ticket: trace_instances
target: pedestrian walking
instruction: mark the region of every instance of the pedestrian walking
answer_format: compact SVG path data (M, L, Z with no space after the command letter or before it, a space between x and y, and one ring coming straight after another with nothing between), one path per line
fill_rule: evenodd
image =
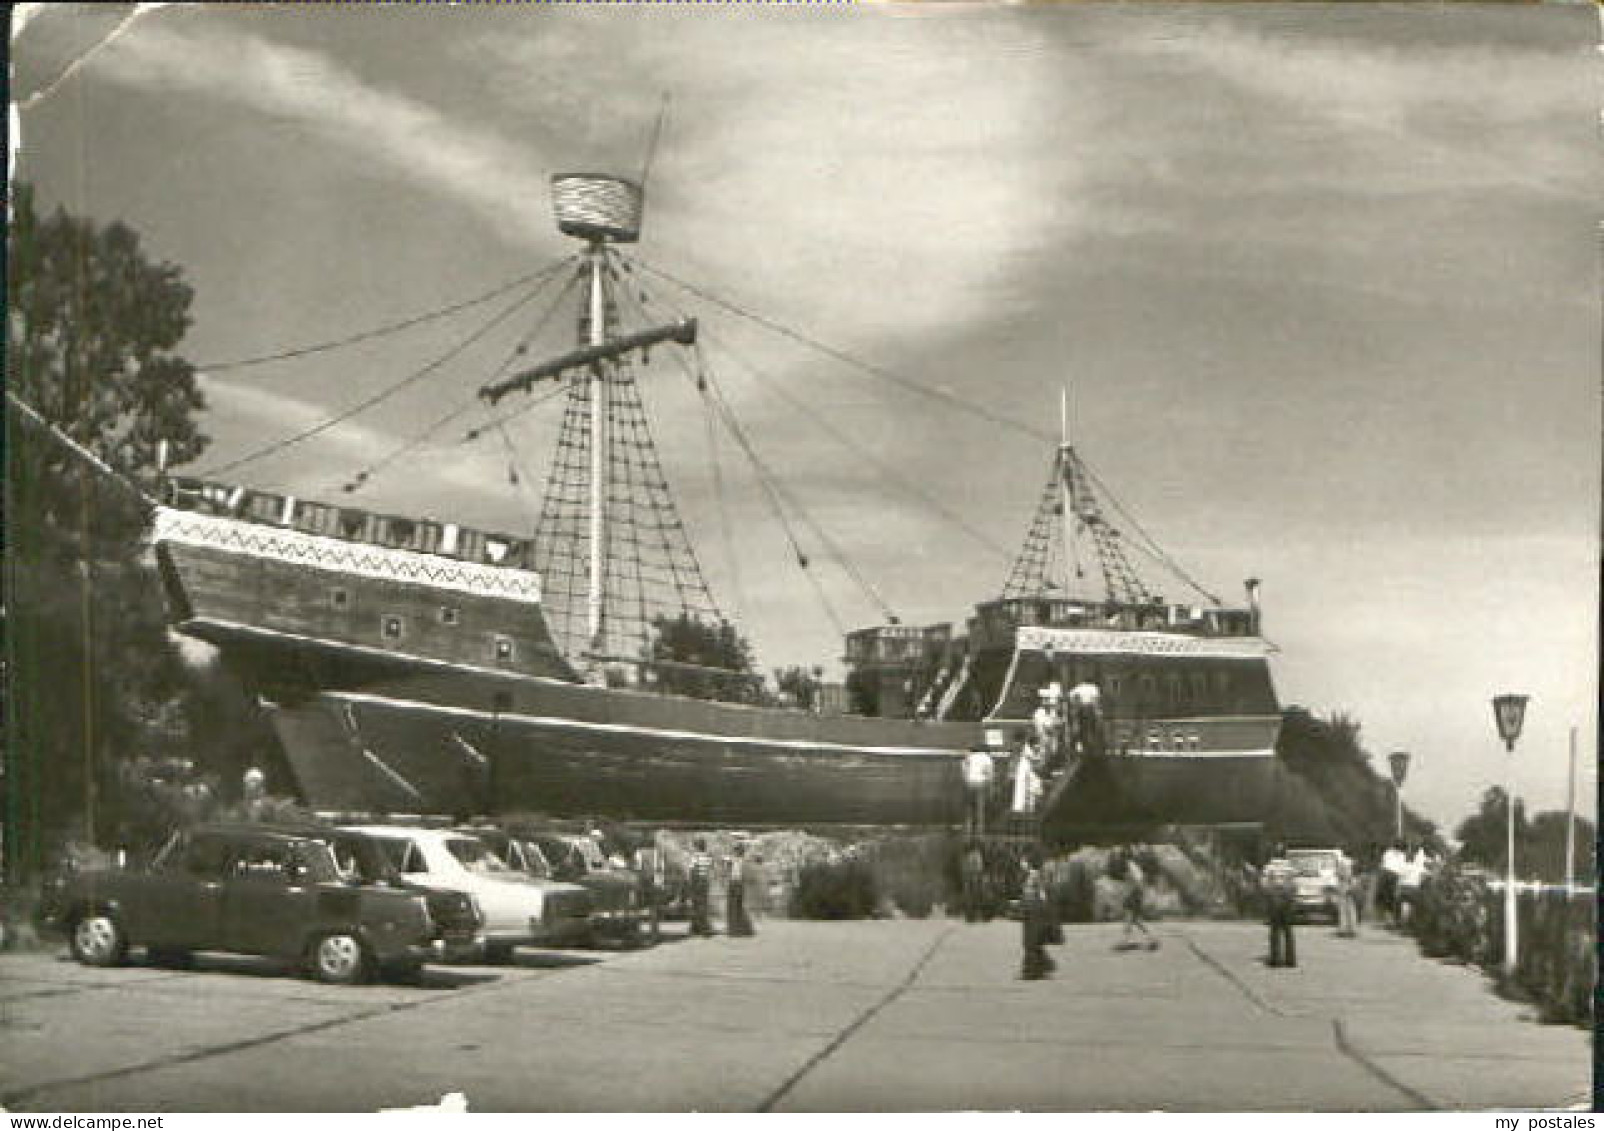
M1026 852L1023 862L1024 873L1021 889L1021 913L1023 954L1020 975L1021 980L1040 980L1049 976L1057 966L1046 950L1046 923L1047 895L1041 869L1041 857L1039 851L1033 847Z
M1261 873L1261 884L1265 897L1269 935L1269 950L1268 965L1272 967L1297 967L1294 932L1295 902L1295 871L1285 857L1284 846L1277 845L1271 858Z
M1150 951L1159 949L1159 943L1146 926L1146 876L1136 854L1127 850L1122 850L1118 871L1126 887L1123 903L1124 923L1119 949L1135 949L1141 946ZM1136 937L1139 933L1146 940L1139 944Z
M751 937L755 935L755 929L745 906L747 872L745 858L745 844L735 844L730 862L726 898L726 932L731 937Z
M697 837L693 843L694 850L689 863L688 870L692 908L691 933L699 937L711 937L714 933L711 920L711 887L713 868L713 861L707 850L705 838Z

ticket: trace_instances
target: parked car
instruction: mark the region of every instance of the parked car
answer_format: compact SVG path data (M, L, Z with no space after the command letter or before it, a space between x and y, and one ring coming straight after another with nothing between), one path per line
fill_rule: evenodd
M302 834L329 846L341 879L349 883L376 884L413 891L424 897L433 920L441 929L446 961L474 960L481 956L484 944L483 931L485 919L477 899L470 891L420 885L402 875L392 862L383 842L359 832L322 827L310 827Z
M50 892L44 922L67 932L73 957L86 965L109 966L123 962L131 946L143 946L152 962L185 965L196 951L222 951L275 957L301 964L322 982L355 983L375 974L396 975L414 972L422 963L447 957L447 930L431 915L429 898L420 891L342 877L329 844L301 830L258 825L207 825L174 837L147 869L94 869L72 874Z
M1340 871L1346 859L1342 850L1333 848L1299 848L1287 850L1286 857L1294 872L1294 904L1296 913L1303 916L1322 915L1336 923L1339 916L1337 897L1340 885Z
M456 830L387 826L359 826L343 830L367 837L381 845L390 863L405 880L430 888L469 892L475 897L484 915L484 957L491 962L507 961L516 945L561 945L581 943L589 937L592 902L589 892L580 885L539 878L512 867L478 836Z
M475 830L510 863L536 877L579 884L589 891L592 901L590 920L592 942L605 940L637 945L649 918L640 877L631 869L614 867L591 837L516 825L504 830Z

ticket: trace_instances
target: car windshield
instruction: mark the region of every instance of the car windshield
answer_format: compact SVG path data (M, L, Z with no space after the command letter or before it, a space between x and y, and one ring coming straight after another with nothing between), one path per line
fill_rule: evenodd
M586 870L583 858L577 855L573 845L564 839L556 837L542 837L537 842L539 849L550 863L554 877L559 879L570 880L584 875Z
M486 845L476 839L464 838L452 838L445 842L447 850L469 871L484 874L511 873L512 869Z
M1335 870L1335 859L1332 854L1324 853L1314 854L1289 854L1288 861L1299 876L1316 876L1326 872Z
M374 839L391 865L402 875L427 873L429 869L416 845L411 841L394 837L385 836Z

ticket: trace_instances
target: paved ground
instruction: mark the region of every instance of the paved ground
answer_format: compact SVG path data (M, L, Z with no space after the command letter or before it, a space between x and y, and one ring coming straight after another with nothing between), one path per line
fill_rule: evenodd
M12 1110L362 1110L432 1103L448 1092L465 1092L472 1110L754 1110L997 1109L1374 1110L1524 1108L1579 1104L1590 1096L1591 1038L1580 1029L1539 1025L1493 995L1480 973L1418 958L1410 942L1382 933L1346 943L1321 927L1298 932L1303 966L1292 972L1262 966L1263 930L1243 923L1167 923L1158 928L1163 944L1158 952L1116 952L1117 927L1069 926L1054 981L1016 981L1018 927L945 922L769 923L754 940L671 941L649 952L593 954L522 953L517 968L438 968L419 986L322 987L245 960L203 959L199 971L83 969L61 958L39 955L0 958L0 1103Z

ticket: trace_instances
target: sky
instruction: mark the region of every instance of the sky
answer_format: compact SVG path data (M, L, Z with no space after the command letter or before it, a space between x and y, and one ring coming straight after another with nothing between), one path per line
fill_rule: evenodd
M1533 696L1515 778L1534 809L1565 804L1568 729L1578 727L1585 810L1596 792L1600 447L1598 16L1586 7L1477 5L933 5L572 5L50 6L13 25L12 96L22 139L13 171L49 205L134 227L150 255L180 265L196 292L184 354L202 368L212 446L197 470L214 468L360 401L451 348L499 308L493 304L354 347L271 366L229 369L218 363L332 339L476 296L573 253L550 219L549 177L574 170L639 175L666 94L638 260L918 385L985 407L969 413L821 355L639 272L656 312L697 314L713 374L762 457L906 624L957 620L1000 590L1047 473L1065 388L1076 447L1165 550L1228 602L1258 576L1281 701L1358 718L1369 750L1414 754L1405 800L1451 829L1508 770L1488 700L1508 689ZM717 440L718 491L701 402L680 367L653 364L641 381L666 469L714 591L770 665L837 661L841 644L730 439ZM532 336L529 357L562 349L574 326L551 288L434 373L355 419L233 473L254 486L345 500L339 485L459 407ZM355 499L389 513L446 515L504 530L529 529L559 416L553 403L516 419L519 483L499 442L462 442L477 408L374 476ZM883 614L818 548L814 573L846 627L880 623Z

